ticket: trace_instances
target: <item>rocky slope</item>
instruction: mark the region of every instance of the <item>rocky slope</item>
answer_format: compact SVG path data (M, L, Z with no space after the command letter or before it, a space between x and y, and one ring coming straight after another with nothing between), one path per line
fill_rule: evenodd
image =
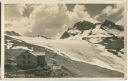
M22 36L20 34L15 32L16 31L5 31L6 36L7 35L16 36Z
M105 47L105 49L106 49L110 52L118 56L122 56L123 53L120 54L120 52L124 47L124 27L120 25L116 25L116 24L108 20L106 20L102 23L93 23L86 21L82 21L78 22L71 28L64 32L62 36L59 38L62 39L79 40L84 40L97 45L101 45Z

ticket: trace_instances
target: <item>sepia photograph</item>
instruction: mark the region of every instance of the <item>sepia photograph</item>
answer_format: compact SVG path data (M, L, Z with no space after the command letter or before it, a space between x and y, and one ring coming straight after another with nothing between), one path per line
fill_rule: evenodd
M124 35L126 26L124 12L125 14L125 9L123 4L28 4L30 3L25 4L4 4L4 62L4 78L124 78L125 74L125 62L126 58L124 48Z
M0 3L0 32L1 30L1 1ZM0 54L0 80L1 78L1 53ZM1 38L1 33L0 36ZM1 40L0 43L1 45ZM1 51L1 48L0 50Z

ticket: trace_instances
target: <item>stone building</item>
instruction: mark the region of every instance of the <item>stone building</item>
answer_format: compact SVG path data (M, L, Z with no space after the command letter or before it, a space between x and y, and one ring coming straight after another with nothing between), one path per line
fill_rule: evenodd
M16 57L17 66L18 66L22 68L33 68L39 66L43 67L44 66L47 64L45 60L45 53L43 52L34 52L30 51L26 51L22 53Z

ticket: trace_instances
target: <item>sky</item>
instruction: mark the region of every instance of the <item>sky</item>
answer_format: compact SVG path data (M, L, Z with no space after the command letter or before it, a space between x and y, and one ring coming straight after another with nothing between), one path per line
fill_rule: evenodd
M45 36L49 38L59 38L62 34L65 31L69 28L71 27L77 22L81 20L84 20L89 21L93 23L97 23L102 22L107 19L112 21L117 24L122 25L124 25L124 9L123 5L119 4L6 4L5 7L5 31L14 31L24 36L31 36L33 37L38 35Z

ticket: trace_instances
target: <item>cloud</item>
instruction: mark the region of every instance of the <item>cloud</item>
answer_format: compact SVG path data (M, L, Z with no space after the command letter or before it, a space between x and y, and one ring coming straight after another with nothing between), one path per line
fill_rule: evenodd
M23 33L26 32L27 27L31 21L29 18L23 17L23 14L24 8L27 6L23 4L17 4L19 5L15 4L6 4L5 7L5 22L4 20L5 24L5 31L10 31L8 30L13 31L15 31L21 34L25 34Z
M5 29L8 30L12 30L16 31L16 32L26 36L35 36L40 35L45 36L51 38L58 38L58 36L61 36L63 32L67 30L67 28L72 27L73 27L74 23L79 22L77 21L84 20L89 21L94 23L99 22L101 22L106 19L110 19L114 20L114 18L116 22L122 19L122 8L120 5L116 5L115 7L108 6L102 10L102 12L94 18L89 14L85 5L75 5L73 9L72 10L68 10L66 6L67 5L61 4L62 5L56 4L49 5L47 4L43 4L45 5L39 4L35 4L31 5L25 4L21 4L13 5L15 4L5 5Z
M76 5L73 10L73 12L69 12L68 15L71 23L72 22L78 22L76 21L84 20L89 21L94 23L98 22L98 21L91 17L89 13L87 11L85 6L83 5Z
M107 19L112 21L116 23L117 22L121 19L122 19L124 15L123 16L124 10L124 9L122 5L120 4L116 5L114 7L110 6L105 7L99 15L95 16L95 18L96 20L103 21Z
M28 31L25 32L25 35L30 36L34 36L41 35L49 37L53 37L54 36L59 32L63 31L62 27L64 27L62 26L66 24L70 21L68 21L68 17L66 13L67 13L67 9L66 9L65 5L36 5L32 7L34 8L32 9L34 9L32 14L30 15L31 23L32 24L31 27L29 27Z
M33 24L28 30L25 34L25 35L30 36L43 35L49 37L55 37L59 36L66 30L68 29L66 28L72 27L72 24L73 26L75 22L82 20L90 20L92 23L93 17L92 19L88 13L87 14L86 8L82 5L76 5L73 10L74 11L68 11L66 6L64 5L35 5L33 9L34 9L34 10L30 17L33 22L32 22Z
M32 6L34 5L30 4L26 4L23 10L22 14L24 17L28 17L29 18L31 13L33 12L33 7Z
M5 31L15 31L20 34L23 35L24 33L24 31L25 33L29 25L29 21L31 21L27 18L23 18L19 20L7 21L5 21Z
M85 6L81 5L75 5L75 8L74 6L73 11L69 11L66 6L66 5L61 4L61 5L56 4L50 5L44 4L46 5L37 4L39 5L28 5L22 4L24 5L17 4L19 5L6 5L5 12L6 10L5 17L5 29L8 30L13 30L23 35L28 36L34 36L41 35L52 38L54 37L59 38L56 36L61 36L62 33L68 28L73 26L74 24L75 23L81 20L85 20L93 22L93 21L97 21L95 19L91 18L91 17L87 11Z
M14 4L6 4L5 7L5 19L8 20L16 20L14 19L19 20L22 16L23 8L26 6L22 4L18 5Z

